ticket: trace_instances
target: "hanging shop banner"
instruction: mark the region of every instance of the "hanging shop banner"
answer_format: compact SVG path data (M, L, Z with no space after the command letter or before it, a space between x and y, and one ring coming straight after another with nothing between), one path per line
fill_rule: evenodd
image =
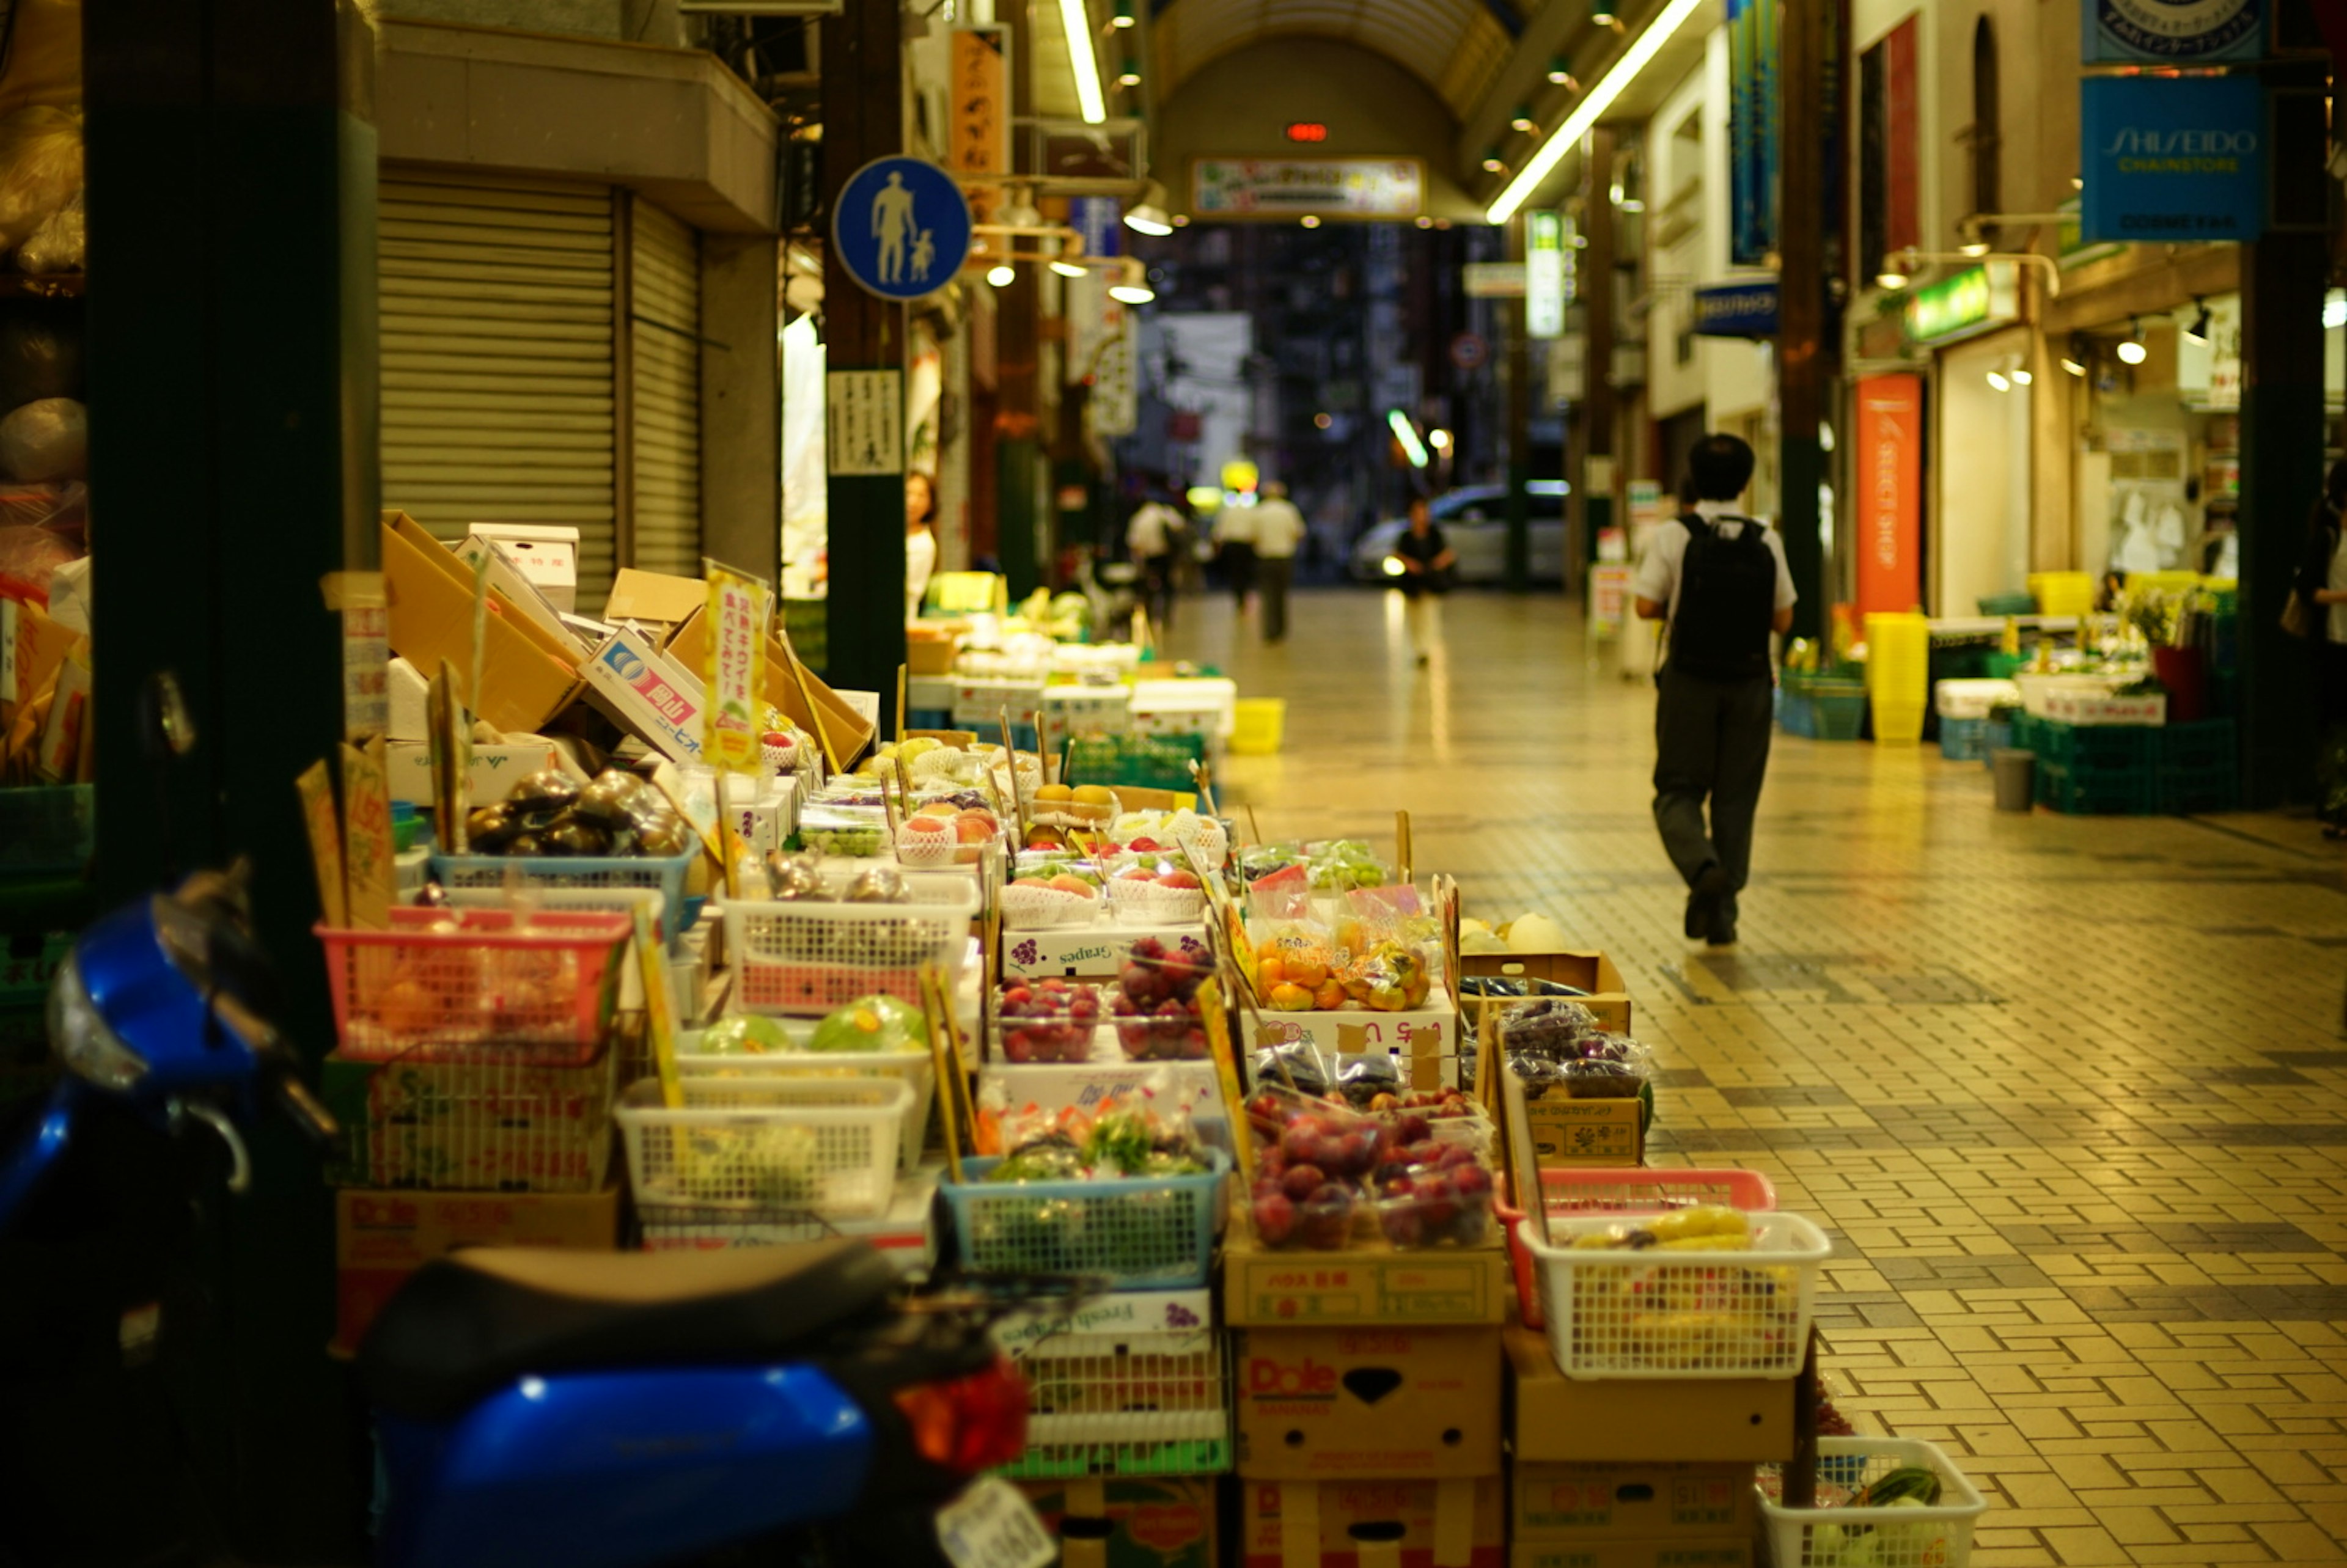
M1555 339L1563 333L1566 310L1564 232L1562 216L1554 211L1535 211L1526 214L1525 315L1527 335L1535 340Z
M1737 265L1766 265L1775 251L1778 111L1777 11L1776 0L1727 0L1731 93L1729 108L1730 178L1732 206L1730 261Z
M1012 172L1008 61L1009 28L999 24L958 26L950 35L948 166L954 174L964 177L1001 176Z
M1094 363L1085 415L1092 433L1102 437L1133 435L1138 426L1138 319L1132 312L1123 312L1117 330L1102 345Z
M1122 254L1122 202L1112 197L1086 196L1070 199L1070 225L1081 236L1084 256L1107 257Z
M1423 162L1414 159L1201 159L1192 162L1192 210L1201 217L1286 219L1308 214L1361 219L1411 219L1422 211L1426 184Z
M1856 384L1856 518L1859 549L1856 590L1860 612L1898 613L1914 610L1921 595L1922 378L1912 374L1889 374L1862 378Z
M757 773L762 771L760 738L764 713L758 682L764 666L764 641L770 595L764 581L705 560L708 623L712 631L707 642L703 675L707 684L703 714L703 761L721 771Z
M2081 0L2081 59L2086 63L2155 62L2183 65L2258 57L2264 51L2268 0Z
M931 162L896 155L865 164L846 182L833 211L832 235L835 254L853 280L866 292L885 299L909 302L938 292L954 281L969 253L974 224L969 202L952 176Z
M1865 272L1878 272L1884 258L1894 251L1921 245L1918 134L1917 20L1911 16L1859 56L1859 225L1860 258Z
M1914 344L1940 344L1973 336L2019 320L2018 262L1992 261L1971 267L1911 291L1904 301L1903 320L1906 341Z
M1694 331L1696 335L1744 338L1770 338L1778 333L1778 283L1773 279L1699 288L1696 291Z
M2261 233L2267 203L2264 94L2256 78L2245 76L2174 77L2129 76L2088 77L2082 82L2082 166L2085 181L2080 232L2084 241L2246 241Z

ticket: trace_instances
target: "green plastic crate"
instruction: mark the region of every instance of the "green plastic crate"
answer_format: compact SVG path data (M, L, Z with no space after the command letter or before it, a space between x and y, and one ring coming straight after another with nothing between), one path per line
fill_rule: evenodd
M2239 804L2238 766L2229 758L2222 764L2205 767L2162 767L2159 776L2161 811L2173 815L2196 815L2237 810Z
M1813 689L1809 695L1815 708L1817 719L1817 738L1825 741L1858 741L1863 731L1867 710L1867 700L1862 689L1852 691Z
M1061 779L1067 784L1191 791L1197 787L1190 764L1206 761L1206 738L1194 735L1139 735L1072 736L1068 742Z
M2163 767L2199 771L2221 768L2232 772L2238 761L2237 726L2230 718L2219 718L2166 726L2156 732L2159 737L2159 759Z
M2149 769L2157 766L2163 757L2161 726L2110 725L2076 725L2058 721L2039 719L2032 721L2034 740L2031 749L2043 760L2065 766L2097 769Z
M2035 803L2067 815L2155 815L2162 810L2158 773L2152 767L2098 768L2050 762L2041 752L2034 771Z

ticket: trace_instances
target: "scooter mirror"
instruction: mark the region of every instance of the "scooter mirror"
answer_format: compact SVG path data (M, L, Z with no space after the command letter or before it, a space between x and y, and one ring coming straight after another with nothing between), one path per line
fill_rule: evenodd
M195 746L198 736L193 719L175 674L168 670L154 672L142 693L141 728L149 760L155 762L188 754Z

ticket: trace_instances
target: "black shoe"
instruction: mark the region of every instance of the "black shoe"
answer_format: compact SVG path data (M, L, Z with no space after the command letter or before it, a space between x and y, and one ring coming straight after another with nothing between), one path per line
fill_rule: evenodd
M1724 918L1715 922L1704 938L1709 948L1717 948L1735 946L1738 940L1737 927L1733 921Z
M1717 862L1706 865L1692 884L1686 909L1683 929L1687 939L1707 938L1723 922L1725 902L1730 892L1728 876Z

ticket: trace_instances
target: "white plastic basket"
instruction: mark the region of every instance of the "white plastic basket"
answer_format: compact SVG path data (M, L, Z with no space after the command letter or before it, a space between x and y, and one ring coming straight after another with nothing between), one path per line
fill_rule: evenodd
M1621 1216L1550 1217L1551 1243L1525 1234L1537 1275L1540 1300L1555 1360L1565 1376L1580 1378L1791 1378L1803 1361L1823 1263L1830 1253L1830 1242L1813 1222L1790 1214L1751 1214L1754 1248L1740 1252L1572 1247L1573 1238L1623 1225Z
M904 904L859 904L809 900L731 904L725 910L727 946L733 970L733 1005L740 1011L819 1017L862 996L882 992L918 1004L920 966L933 961L945 969L949 985L957 981L977 908L975 888L965 883L950 900ZM924 900L943 890L915 884L914 894Z
M657 1081L641 1081L627 1091L614 1114L622 1129L632 1191L639 1204L694 1208L704 1214L731 1210L754 1214L794 1209L825 1217L865 1218L884 1214L893 1196L901 1132L913 1092L900 1080L772 1076L764 1079L690 1077L681 1080L685 1104L678 1109L665 1106Z
M688 1032L679 1042L678 1071L691 1078L737 1079L753 1083L776 1079L807 1080L866 1078L900 1080L912 1096L905 1113L900 1145L900 1163L907 1170L918 1163L935 1091L935 1064L928 1051L917 1050L870 1052L790 1052L703 1054L693 1050L699 1035Z
M1932 1506L1785 1508L1763 1491L1760 1501L1775 1568L1839 1568L1861 1562L1869 1568L1967 1568L1975 1522L1987 1506L1978 1491L1936 1445L1918 1440L1875 1437L1821 1437L1819 1440L1820 1496L1830 1487L1849 1494L1896 1469L1913 1466L1932 1470L1942 1481L1941 1501Z
M1215 1473L1230 1468L1232 1443L1229 1381L1219 1333L1204 1329L1191 1333L1047 1335L1018 1353L1030 1399L1026 1452L1002 1473L1022 1479Z
M2020 687L2011 679L1942 679L1933 685L1935 709L1942 718L1983 719L1996 706L2018 703L2021 700Z

